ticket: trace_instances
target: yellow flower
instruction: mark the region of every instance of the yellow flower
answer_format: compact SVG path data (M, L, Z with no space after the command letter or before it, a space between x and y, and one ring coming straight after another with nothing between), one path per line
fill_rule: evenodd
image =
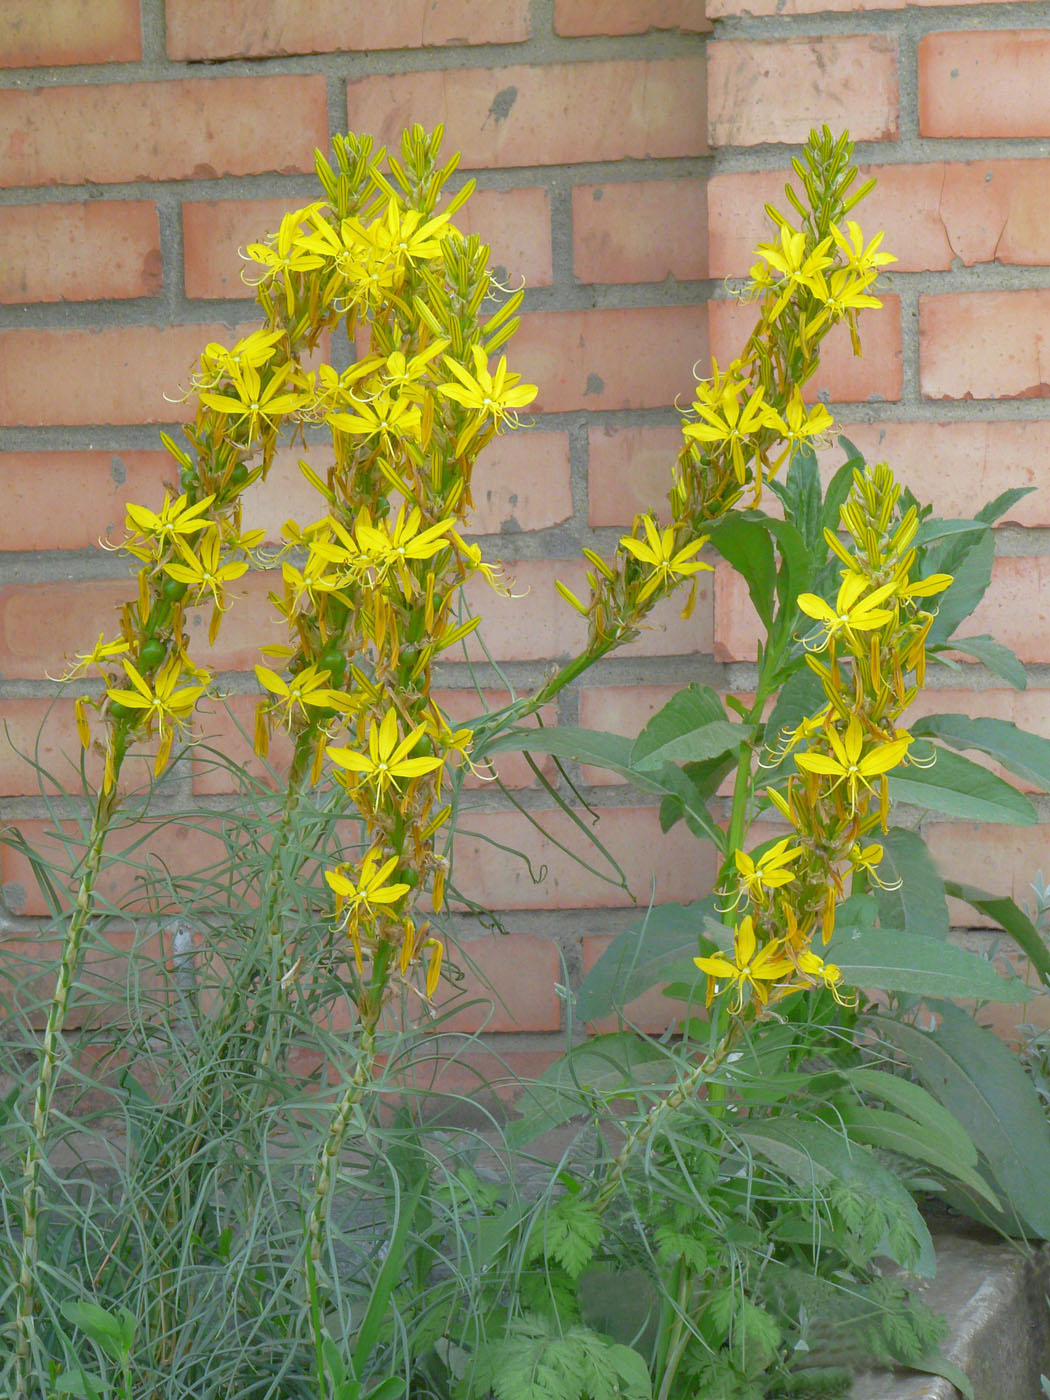
M305 208L289 212L283 218L277 233L265 242L249 244L246 249L238 251L243 259L262 265L265 270L258 278L249 278L243 269L240 277L247 285L255 287L272 281L279 276L283 278L288 317L292 317L294 306L294 285L290 274L306 272L324 265L323 257L304 248L296 242L300 235L301 225L323 206L322 201Z
M350 697L328 686L329 672L314 665L308 666L286 681L267 667L256 665L254 669L261 685L278 697L285 712L284 722L289 728L297 711L309 722L311 716L309 707L323 710L348 709Z
M651 514L640 518L645 531L645 542L630 535L622 537L619 542L621 548L652 570L638 595L638 603L643 602L659 588L672 586L679 579L688 577L702 570L712 570L710 565L692 558L708 540L706 535L691 542L676 552L673 526L660 532Z
M805 232L795 230L785 222L781 227L779 245L760 245L757 251L773 269L781 273L782 279L778 285L780 294L768 317L771 323L776 321L787 302L798 287L805 288L822 301L826 298L827 288L823 273L834 261L828 252L833 238L829 235L807 253Z
M734 851L734 861L740 880L740 894L753 899L762 899L765 890L780 888L795 879L794 872L787 867L802 854L802 847L790 846L791 837L785 837L760 856L757 862L748 854L740 850Z
M506 356L500 356L494 375L487 370L487 358L482 348L476 345L471 348L475 372L474 377L454 359L446 355L443 361L460 383L439 385L436 391L478 415L463 428L456 443L455 452L458 457L489 419L498 427L507 422L517 424L515 410L526 406L534 400L538 392L537 385L519 383L520 375L507 373Z
M223 592L225 583L240 577L248 571L248 563L240 561L221 562L221 540L218 530L213 528L208 531L199 542L199 553L195 554L180 537L175 540L184 563L166 563L163 571L177 580L197 589L194 603L198 605L206 593L210 593L217 609L223 609Z
M831 991L835 999L840 1005L847 1006L855 1005L857 997L855 992L845 996L839 989L843 979L841 971L837 965L826 962L816 954L808 950L798 955L797 964L799 972Z
M878 251L885 235L883 231L878 232L865 248L863 234L858 224L852 220L847 220L848 239L839 227L831 224L832 235L838 247L846 254L850 267L861 273L865 273L898 260L894 255Z
M683 425L683 435L705 443L729 445L735 474L740 485L746 481L747 467L744 444L749 437L754 437L764 429L772 429L782 435L787 427L774 408L764 403L764 388L758 387L741 410L737 391L730 387L726 389L717 407L696 403L696 410L704 422ZM752 448L747 455L752 457L756 449Z
M360 775L374 790L374 799L377 807L389 789L399 792L399 780L417 778L442 766L443 758L431 756L410 756L427 728L420 724L402 739L399 735L396 712L391 708L378 726L374 721L370 726L367 754L344 748L330 747L326 751L330 759L341 768Z
M359 971L361 966L361 948L358 931L362 917L372 917L376 908L386 908L401 899L412 888L405 882L385 883L399 863L395 854L379 865L379 851L374 847L364 857L355 883L346 874L346 865L325 871L326 881L337 897L337 912L352 941Z
M354 401L356 411L352 413L340 411L327 414L326 421L334 428L345 433L362 436L366 439L376 438L384 445L389 438L407 437L416 441L420 439L422 419L418 406L409 399L393 397L384 392L371 399Z
M834 756L812 750L795 756L796 765L805 771L835 778L831 791L845 783L849 797L851 815L855 811L858 791L861 787L871 789L870 779L883 775L904 761L911 739L910 735L875 744L865 751L863 731L858 717L855 713L850 719L844 735L840 735L833 727L825 731Z
M881 603L896 593L896 585L891 582L875 589L865 597L861 596L870 585L870 581L865 575L845 570L834 608L814 593L803 593L798 596L797 605L801 611L821 624L823 631L815 640L807 637L806 644L810 650L819 651L827 647L831 640L841 632L852 642L856 640L852 634L857 630L872 630L893 621L894 614L891 610L879 607Z
M198 518L214 500L214 494L190 505L186 494L182 494L173 503L167 491L160 512L156 513L141 505L130 503L126 506L126 528L137 537L154 541L158 548L168 547L180 536L191 534L209 527L211 521ZM140 558L147 559L157 550L141 551L135 548L133 540L128 551Z
M107 688L106 693L111 701L127 710L144 712L146 733L151 733L156 722L162 740L155 763L155 772L158 776L167 764L176 728L184 724L205 688L205 683L179 687L183 674L182 657L176 654L169 658L155 676L152 688L128 659L124 658L123 667L134 688L130 691Z
M750 987L753 1000L764 1006L772 994L772 986L793 972L794 964L785 954L782 940L774 940L758 950L752 917L748 914L734 930L734 957L732 961L722 954L694 958L695 965L708 976L707 1003L712 1002L716 983L723 981L736 988L736 997L733 1009L737 1014L742 1009L745 990Z
M125 654L131 649L127 641L121 640L110 642L104 641L104 634L100 633L97 642L89 653L76 654L74 664L58 679L63 683L84 674L89 667L100 667L111 658Z
M247 442L251 442L262 433L262 424L273 430L276 426L273 419L296 411L306 403L306 396L297 390L281 393L292 372L291 365L278 366L264 387L258 370L252 365L245 362L241 367L232 369L229 376L233 393L221 394L202 390L200 397L203 403L217 412L234 418L234 427L247 423Z

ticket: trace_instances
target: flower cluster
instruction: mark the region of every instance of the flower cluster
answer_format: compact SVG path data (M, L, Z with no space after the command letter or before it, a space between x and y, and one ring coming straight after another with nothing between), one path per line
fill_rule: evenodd
M802 637L807 663L820 680L826 704L780 736L776 767L790 758L793 769L782 786L772 784L764 792L770 804L791 826L791 834L750 854L737 850L722 881L732 909L747 908L734 933L734 956L697 957L696 965L708 975L708 1000L722 984L733 987L738 1011L747 991L760 1008L801 987L824 984L838 994L841 972L812 950L818 933L826 945L833 931L836 905L850 879L856 890L869 880L881 884L878 869L884 853L881 844L867 839L876 828L886 829L889 805L888 774L901 765L920 762L910 734L895 724L914 699L924 679L926 638L934 615L925 604L953 582L949 574L916 577L918 517L914 505L901 512L899 487L885 463L855 471L850 496L840 511L845 540L829 530L825 541L842 567L834 604L812 593L800 593L796 607L813 625Z
M789 187L788 194L801 219L797 229L772 205L766 209L780 230L777 244L760 245L750 279L738 295L758 306L759 316L742 354L721 370L715 362L712 377L698 384L695 399L682 421L683 443L677 459L669 501L670 525L661 531L650 512L639 516L611 562L591 558L590 599L586 604L560 584L562 594L589 622L589 649L596 657L633 638L649 610L684 578L708 566L693 558L706 541L704 527L722 516L750 490L754 505L761 501L763 486L797 447L818 438L832 427L831 415L823 404L807 405L802 390L818 366L820 342L836 323L847 323L856 353L860 353L855 320L860 309L881 305L868 291L880 266L895 259L879 250L882 234L865 247L859 227L844 216L871 189L871 182L850 194L856 173L847 136L834 141L826 128L812 136L796 166L808 205ZM682 615L688 616L693 593Z
M211 678L188 654L187 608L211 606L210 642L217 636L231 584L262 559L263 532L241 530L241 494L268 472L281 437L299 438L327 467L299 466L318 495L318 519L284 523L279 588L269 596L288 633L255 670L262 690L255 731L255 748L265 755L275 725L288 729L294 744L289 789L318 779L327 760L364 821L364 853L327 874L360 976L370 963L373 992L363 996L362 1017L373 1025L394 965L404 973L424 955L427 995L434 993L442 945L413 914L417 894L429 885L434 908L442 906L446 869L433 844L447 811L439 799L447 765L467 756L471 735L450 725L431 696L431 661L473 630L457 613L458 589L474 573L503 588L501 575L460 533L471 507L471 474L477 455L536 395L497 353L516 327L520 292L481 316L494 294L486 245L457 231L452 217L473 190L472 182L436 209L457 162L437 163L441 136L416 128L403 136L400 162L372 149L369 138L335 138L335 169L318 154L317 170L326 198L286 214L274 236L243 250L265 325L232 346L207 344L190 387L197 404L186 451L165 437L179 476L159 512L129 505L123 550L139 562L138 600L123 609L120 636L79 657L69 677L93 670L104 676L104 695L77 700L78 729L85 748L91 741L88 707L98 708L106 724L106 789L113 791L131 738L159 734L158 775ZM337 328L365 349L345 371L316 360Z

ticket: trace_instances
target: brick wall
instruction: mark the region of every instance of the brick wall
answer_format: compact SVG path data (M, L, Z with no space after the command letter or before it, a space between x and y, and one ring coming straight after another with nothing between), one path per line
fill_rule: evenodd
M391 144L407 122L442 123L480 188L461 220L492 244L494 263L529 286L513 361L541 389L533 429L490 447L477 475L477 535L530 592L517 602L484 599L489 663L477 672L495 698L506 678L525 689L580 642L579 620L554 593L555 576L575 587L582 544L607 551L638 508L662 499L677 437L674 397L690 393L692 365L733 346L737 323L720 279L746 270L766 198L777 197L792 150L814 121L849 127L881 184L860 215L898 256L883 312L866 318L863 362L833 349L820 381L846 431L943 510L967 511L1011 484L1038 485L998 534L998 569L981 617L1034 666L1031 692L1003 695L976 666L939 679L985 713L1012 714L1050 735L1045 695L1050 629L1043 573L1050 379L1041 337L1049 306L1050 36L1028 2L959 9L788 1L714 2L715 33L695 0L271 0L7 0L0 16L0 482L0 699L16 745L31 741L53 693L43 674L105 626L124 590L122 565L93 546L109 527L119 533L126 499L156 500L166 472L156 433L185 412L174 398L201 346L253 323L236 249L271 228L285 208L314 197L313 150L349 126ZM532 1068L551 1050L564 1016L554 983L574 980L632 914L630 894L573 864L561 847L580 843L529 768L507 764L524 816L475 788L459 841L458 879L472 897L503 913L510 938L500 943L461 920L472 957L505 996L489 1025L503 1053ZM602 664L559 707L561 721L631 731L681 683L693 678L744 691L752 680L753 623L731 577L717 573L687 626L669 609L634 647ZM639 900L692 899L711 881L711 855L680 832L660 838L655 810L622 785L584 772L603 836ZM265 579L256 579L223 628L217 665L243 708L265 616ZM990 833L988 883L1020 894L1042 861L1041 829ZM6 818L38 823L44 815L31 774L3 751L0 772ZM254 521L274 529L296 506L292 460L278 462ZM931 835L947 869L974 877L972 832L945 821ZM191 765L174 777L168 801L229 802L213 775ZM35 902L18 903L27 873L5 852L3 870L19 936L32 936ZM59 701L47 725L45 758L75 747L69 702ZM453 711L471 712L465 669L447 665L439 677ZM526 850L539 880L474 833Z

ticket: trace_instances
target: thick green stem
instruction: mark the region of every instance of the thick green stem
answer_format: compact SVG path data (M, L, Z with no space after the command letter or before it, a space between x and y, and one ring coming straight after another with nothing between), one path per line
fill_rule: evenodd
M313 1201L307 1229L307 1248L313 1279L320 1277L322 1244L327 1224L331 1193L339 1158L353 1111L365 1094L372 1079L377 1054L376 1027L383 1008L391 949L389 944L380 943L376 953L370 985L364 999L365 1010L362 1016L358 1058L354 1073L346 1085L329 1126L327 1137L318 1162Z
M72 988L82 960L83 938L93 906L93 895L112 814L116 807L115 783L123 756L123 746L114 742L114 786L98 796L76 899L66 930L59 968L43 1035L29 1142L23 1166L22 1244L20 1254L15 1326L15 1400L28 1400L31 1364L36 1332L36 1301L35 1282L38 1269L42 1163L45 1155L56 1086L62 1042Z

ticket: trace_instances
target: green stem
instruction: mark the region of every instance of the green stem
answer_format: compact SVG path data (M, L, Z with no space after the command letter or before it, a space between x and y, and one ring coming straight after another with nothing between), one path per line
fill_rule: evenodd
M41 1166L45 1155L58 1074L60 1052L72 988L82 960L83 938L93 906L93 895L112 815L117 806L116 783L127 742L113 736L113 787L98 795L75 903L65 934L62 955L42 1040L29 1144L23 1165L22 1242L20 1253L15 1325L15 1400L27 1400L33 1349L36 1337L36 1277L38 1272L41 1195Z
M672 1388L680 1362L690 1338L690 1331L685 1327L684 1317L692 1284L691 1274L683 1258L676 1264L676 1279L677 1283L673 1321L669 1330L665 1354L656 1373L660 1382L656 1400L669 1400Z
M313 1200L307 1228L307 1250L310 1270L315 1281L320 1276L322 1242L326 1230L331 1193L339 1158L353 1111L364 1096L372 1079L377 1053L376 1029L384 1004L384 996L389 975L390 944L380 943L376 953L369 987L364 997L357 1065L336 1107L318 1163Z

